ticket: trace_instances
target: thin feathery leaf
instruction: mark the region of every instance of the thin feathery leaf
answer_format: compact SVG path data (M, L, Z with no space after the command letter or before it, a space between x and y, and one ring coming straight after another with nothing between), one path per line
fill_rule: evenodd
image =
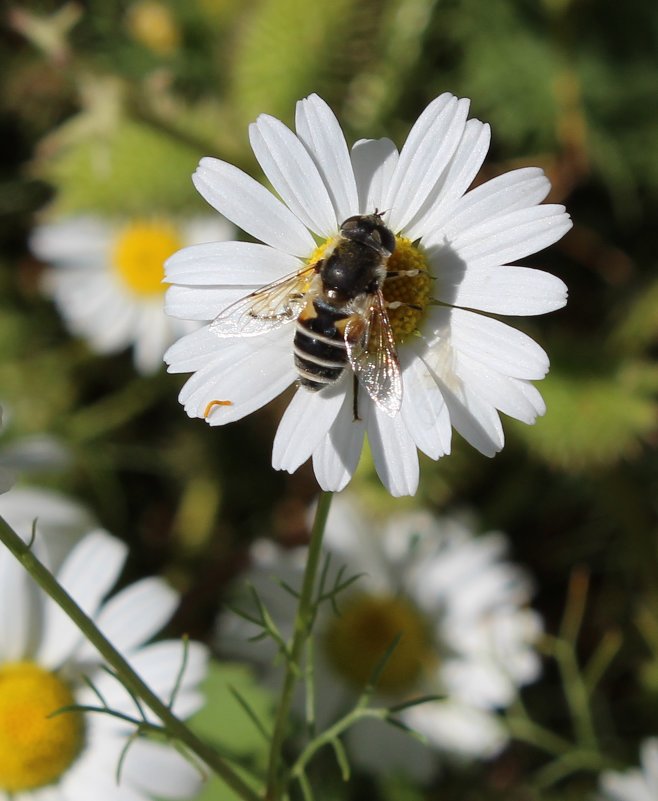
M228 685L229 691L240 705L249 718L266 742L271 741L271 734L259 718L251 705L237 689L232 685Z
M310 783L306 775L305 771L301 770L297 776L297 780L300 786L302 793L304 801L314 801L314 797Z
M176 677L175 683L171 693L168 705L169 709L173 709L174 704L181 686L183 677L188 664L189 652L189 638L187 635L183 635L183 653L180 667Z
M34 518L32 522L31 528L31 532L30 537L27 543L27 548L31 550L36 538L38 518Z
M109 706L106 700L100 691L93 682L87 675L83 675L82 678L83 683L90 688L90 689L99 700L102 706L109 710Z
M129 736L120 753L116 768L115 779L117 785L119 785L121 781L121 775L123 768L123 766L129 750L132 745L137 739L139 735L138 729Z
M341 774L341 776L344 782L349 781L351 774L351 770L345 749L340 739L338 738L333 738L330 742L334 752Z
M443 696L435 694L429 694L424 696L418 697L410 700L390 707L389 712L393 714L415 706L436 701L445 700L446 696Z
M374 667L364 691L362 698L369 699L375 690L381 676L385 668L401 640L402 634L396 635L391 643Z

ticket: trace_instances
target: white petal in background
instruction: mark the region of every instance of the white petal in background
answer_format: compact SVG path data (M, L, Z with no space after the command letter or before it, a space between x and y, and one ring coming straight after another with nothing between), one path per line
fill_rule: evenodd
M94 618L102 601L117 581L127 555L127 547L124 543L102 531L98 530L85 536L66 559L57 576L58 580L85 613ZM41 665L54 669L61 665L83 639L82 633L66 614L52 599L48 598L45 603L44 612L43 635L36 658Z

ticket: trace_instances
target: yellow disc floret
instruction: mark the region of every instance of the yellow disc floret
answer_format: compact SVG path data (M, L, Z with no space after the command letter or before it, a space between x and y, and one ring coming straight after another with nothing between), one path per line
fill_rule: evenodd
M381 674L377 686L383 692L398 694L412 691L423 670L436 661L436 654L427 625L417 609L404 597L366 595L353 596L339 615L332 620L325 633L325 644L328 656L338 671L356 687L362 689L372 677L373 672L393 643L400 638Z
M113 248L112 261L118 275L124 284L136 295L148 295L163 294L167 285L162 283L164 275L164 263L167 258L181 248L183 244L175 227L169 223L154 221L135 221L126 227L118 236Z
M54 782L67 770L80 751L83 738L83 716L75 712L66 712L51 718L52 713L75 702L69 687L54 674L31 662L14 662L0 666L0 791L11 793L31 790Z
M156 0L140 0L129 7L126 18L127 29L134 39L158 55L167 56L175 52L180 46L181 35L171 11L166 5Z
M431 299L432 279L428 271L428 265L424 253L408 239L398 236L396 240L396 249L387 262L387 272L392 273L403 273L398 277L389 279L384 283L383 292L387 303L400 303L402 305L388 309L388 315L393 331L396 343L400 343L417 330ZM417 271L417 275L404 275L409 271Z

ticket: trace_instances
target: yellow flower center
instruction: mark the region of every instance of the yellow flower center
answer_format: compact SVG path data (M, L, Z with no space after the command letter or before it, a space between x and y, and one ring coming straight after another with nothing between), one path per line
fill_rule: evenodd
M131 36L137 41L158 55L166 56L170 55L180 47L180 32L171 11L166 5L154 0L141 0L131 5L127 12L126 19L127 28Z
M166 222L146 221L135 221L126 227L120 234L114 244L112 260L117 273L124 284L137 295L152 295L165 293L166 285L162 283L164 275L164 261L183 246L179 234L174 226Z
M76 702L68 686L55 675L30 662L16 662L0 665L0 791L11 793L31 790L54 782L67 770L81 749L83 737L83 716L74 712L48 717L57 710Z
M388 309L388 315L397 344L404 342L408 336L416 333L431 297L432 279L428 271L428 264L423 252L407 238L396 236L396 250L389 259L387 265L387 272L419 271L415 276L404 275L389 279L384 283L383 292L387 303L401 302L400 306Z
M387 312L396 343L400 344L417 331L431 298L432 278L428 269L428 263L422 250L413 244L408 238L396 236L396 249L387 262L387 273L404 273L417 271L416 275L403 274L386 280L383 287L383 292L386 302L393 305ZM335 243L336 239L332 238L318 245L307 262L310 265L321 259L329 246Z
M436 662L436 654L427 624L415 607L406 598L363 594L353 596L342 610L340 615L333 618L325 633L325 646L329 657L336 669L350 682L361 690L372 677L373 671L398 637L399 641L389 658L381 674L377 685L378 689L386 693L399 694L412 691L424 668Z

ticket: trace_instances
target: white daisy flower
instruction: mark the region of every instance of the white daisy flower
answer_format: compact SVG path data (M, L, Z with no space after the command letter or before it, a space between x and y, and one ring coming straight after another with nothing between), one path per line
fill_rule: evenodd
M98 699L84 679L91 680L112 709L140 717L125 689L103 670L101 657L58 606L40 590L9 550L0 548L0 801L80 801L99 798L105 801L144 801L154 796L168 799L189 798L200 788L200 775L170 744L138 738L129 746L118 784L115 776L119 759L134 729L114 717L98 714L65 713L50 719L51 712L70 704L99 704ZM67 518L76 524L75 506L57 502L50 496L41 510L54 512L39 519L33 549L57 575L58 579L155 692L165 700L170 699L183 658L183 643L177 640L146 644L169 619L178 602L177 594L158 578L149 578L136 582L105 601L121 571L128 551L123 543L99 529L89 532L71 549L71 532L65 528ZM206 672L206 651L200 644L190 643L187 665L173 709L182 718L197 710L203 701L197 687ZM18 524L26 509L16 509L20 491L15 489L0 499L0 512L26 540L31 535L31 525Z
M546 407L531 381L542 378L548 370L548 356L530 337L482 313L534 316L560 308L566 301L566 286L551 274L508 264L556 242L572 226L562 205L539 205L549 192L549 181L538 167L509 172L466 193L486 156L490 126L467 117L469 102L446 93L432 101L415 123L400 153L389 139L359 141L349 150L338 122L327 105L315 94L297 103L296 134L272 116L263 115L249 128L253 150L280 200L236 167L213 158L203 158L193 178L197 189L212 206L261 243L223 242L186 248L167 261L167 313L186 320L215 321L172 345L165 357L171 372L195 372L179 396L188 414L217 426L240 419L272 399L300 377L293 353L297 313L316 285L306 274L296 284L297 297L280 298L268 325L264 308L258 325L236 324L234 331L214 318L235 316L226 309L250 292L328 257L345 232L342 224L353 216L380 213L380 222L396 236L393 255L382 241L377 250L391 277L384 281L383 292L400 368L382 380L380 372L359 371L360 391L355 401L351 369L343 369L336 381L317 393L300 386L283 416L274 442L273 466L292 472L311 456L318 482L325 491L343 489L354 472L367 434L378 474L392 495L414 494L419 479L417 448L435 459L451 451L451 426L486 456L493 456L505 443L498 410L530 424ZM378 401L374 383L393 402ZM353 305L362 307L367 299L363 293ZM316 311L311 304L304 312L307 317ZM350 351L350 364L361 361Z
M233 227L220 218L197 218L182 224L164 218L136 219L120 223L100 217L87 216L70 218L36 227L30 241L31 249L38 258L54 265L44 276L45 292L52 297L70 332L85 339L93 351L100 354L115 353L132 346L135 367L142 375L158 371L166 348L181 336L194 330L199 325L170 319L163 313L164 285L164 260L186 244L226 239L234 234Z
M326 553L331 555L331 575L324 585L327 591L344 564L343 580L356 575L361 577L337 596L338 617L327 603L322 604L314 630L314 670L318 721L325 726L350 709L379 661L398 635L402 637L382 674L373 704L392 706L426 695L441 697L398 713L401 721L427 738L430 750L396 728L378 721L361 722L347 733L347 745L355 763L372 772L408 772L418 779L429 779L437 761L431 749L464 758L488 758L501 751L507 740L506 731L495 711L512 703L519 687L537 678L541 665L534 647L542 628L538 614L527 607L532 588L524 572L506 560L507 541L500 532L475 538L464 523L456 519L433 519L428 514L408 514L395 517L382 526L369 522L342 496L335 499L325 534ZM247 576L285 637L291 635L296 599L281 588L278 579L299 590L307 550L286 551L264 540L253 546L253 566ZM278 679L280 669L271 667L277 650L271 641L252 642L258 628L232 612L219 619L219 646L246 659L258 657L271 681ZM303 700L300 696L298 710L302 714Z
M641 768L634 768L625 772L607 771L602 774L599 786L601 793L599 797L600 801L655 801L658 797L658 738L651 738L644 741L641 747Z

